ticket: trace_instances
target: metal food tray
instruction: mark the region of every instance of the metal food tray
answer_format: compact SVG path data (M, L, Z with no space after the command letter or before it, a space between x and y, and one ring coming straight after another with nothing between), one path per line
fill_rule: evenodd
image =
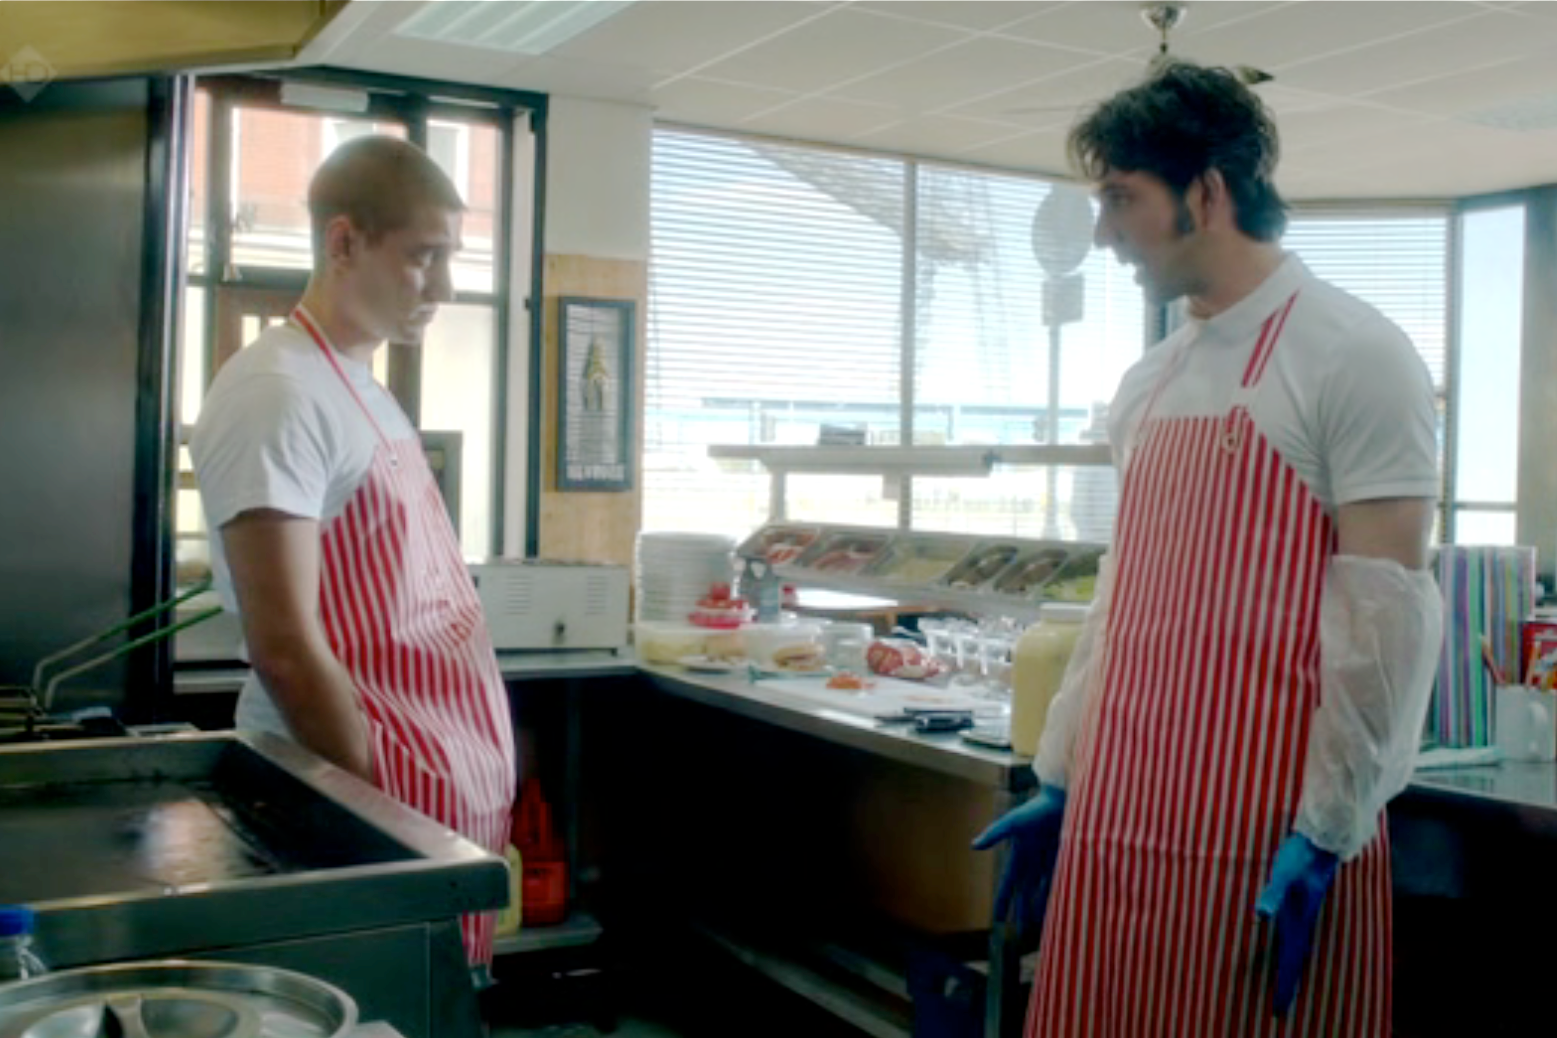
M1034 600L1040 597L1041 590L1069 561L1075 546L1059 543L1042 544L1021 553L987 585L990 593L1005 597ZM1053 560L1053 570L1014 591L1012 587L1030 567L1039 564L1040 560Z
M772 563L776 566L792 566L824 536L821 527L813 524L785 521L767 523L758 529L736 548L735 555L739 558L769 559L769 544L781 534L790 533L809 535L804 546L787 558Z
M899 537L876 554L875 558L863 568L862 574L893 585L921 585L939 583L968 556L970 548L967 539L953 535L917 534L906 534ZM941 571L933 576L906 578L891 572L906 560L918 558L930 559L941 566Z
M892 547L896 537L895 533L880 529L864 528L830 527L793 563L798 569L849 577L861 576ZM832 555L852 543L878 543L876 550L851 570L830 569L818 569L818 563L824 562Z
M1099 571L1099 564L1105 550L1098 548L1083 548L1073 551L1065 563L1039 589L1040 596L1046 601L1070 604L1088 604L1095 596L1095 579ZM1061 594L1061 589L1068 586L1070 582L1087 577L1094 577L1092 592L1085 595Z
M964 558L937 582L942 586L966 592L980 591L990 586L1024 550L1023 545L1015 541L1002 539L978 542ZM997 565L981 574L975 572L985 567L985 559L995 552L1010 553ZM967 586L958 588L958 584L965 581Z
M263 734L223 733L137 739L131 738L0 747L0 903L28 903L38 912L38 938L55 966L181 954L208 949L434 920L503 907L508 891L506 864L469 841L284 740Z

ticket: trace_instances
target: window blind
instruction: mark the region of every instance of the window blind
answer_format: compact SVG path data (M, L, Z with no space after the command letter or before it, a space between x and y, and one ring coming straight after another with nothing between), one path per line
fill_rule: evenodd
M1074 228L1082 308L1052 334L1044 319L1045 272L1036 259L1032 225L1038 208L1053 191L1080 190L1029 177L926 165L918 167L915 290L915 438L918 443L986 444L1105 443L1107 409L1124 371L1142 355L1146 304L1130 270L1117 263L1109 252L1091 248L1092 221L1080 221ZM1023 468L1004 470L988 480L916 480L913 516L918 528L1071 539L1107 540L1118 499L1112 470ZM1051 349L1059 349L1056 410L1051 427Z
M710 444L815 444L821 424L865 425L874 441L885 442L900 431L902 244L906 166L899 160L661 129L654 134L651 209L652 251L646 376L645 527L745 533L767 517L767 476L752 462L713 463L706 455ZM851 521L855 506L874 515L880 508L880 479L830 479L816 497L791 501L790 513L820 520Z
M1302 209L1295 212L1282 244L1299 256L1314 274L1371 304L1406 332L1423 358L1440 393L1445 389L1447 369L1447 284L1449 269L1450 214L1444 210L1350 212Z
M917 444L1049 443L1049 330L1043 323L1044 274L1033 255L1032 218L1054 185L1036 178L917 164L905 160L661 128L654 137L644 516L645 528L710 529L743 534L768 514L767 475L753 463L709 460L711 444L815 444L822 424L862 428L867 444L900 443L907 408L902 371L904 298L912 321L912 433ZM915 528L1105 539L1117 500L1111 471L1003 469L990 479L916 480L911 509ZM1107 400L1144 343L1145 306L1132 277L1104 253L1083 249L1083 314L1060 330L1059 443L1103 442ZM788 484L789 515L823 521L892 524L898 511L875 476L796 476ZM913 228L914 265L905 264L903 238Z

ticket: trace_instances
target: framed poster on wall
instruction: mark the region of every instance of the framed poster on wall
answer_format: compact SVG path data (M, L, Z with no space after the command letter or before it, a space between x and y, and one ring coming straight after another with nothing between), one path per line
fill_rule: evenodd
M559 299L558 425L557 430L557 490L624 491L633 489L634 427L633 404L633 365L636 306L635 301L563 297Z

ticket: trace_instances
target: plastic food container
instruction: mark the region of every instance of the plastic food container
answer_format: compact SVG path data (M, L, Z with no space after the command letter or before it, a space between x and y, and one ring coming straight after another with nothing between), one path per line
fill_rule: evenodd
M998 593L1017 596L1029 597L1052 578L1070 558L1070 551L1062 548L1043 548L1020 555L996 578L993 588Z
M881 553L878 559L869 569L869 574L892 584L916 585L938 582L969 553L966 541L947 540L928 538L901 538Z
M820 671L827 665L822 640L822 625L814 623L801 622L785 624L752 624L741 630L749 663L761 670L775 672L807 673Z
M1010 741L1013 751L1026 756L1035 756L1050 704L1060 687L1089 611L1085 606L1056 603L1042 606L1039 621L1019 638L1013 650L1012 683L1012 710L1010 722Z
M719 632L690 624L678 624L647 622L639 622L634 629L634 637L638 656L643 662L653 664L673 664L686 657L706 655L709 636Z
M963 590L977 589L988 583L1003 571L1020 554L1020 548L1011 544L994 544L980 547L950 570L944 579L947 586Z

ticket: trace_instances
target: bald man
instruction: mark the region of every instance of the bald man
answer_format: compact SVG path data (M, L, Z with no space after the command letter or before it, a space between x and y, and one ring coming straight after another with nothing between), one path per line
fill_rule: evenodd
M213 571L225 607L239 615L252 671L239 699L238 727L287 737L495 853L506 850L518 768L507 696L481 609L415 427L371 372L374 353L385 343L419 344L440 303L452 298L450 261L460 247L463 203L449 178L418 148L393 137L364 137L340 146L318 170L308 190L315 263L306 291L286 324L268 330L224 366L208 394L190 447L212 541ZM467 955L477 968L490 962L493 919L486 914L461 920Z

